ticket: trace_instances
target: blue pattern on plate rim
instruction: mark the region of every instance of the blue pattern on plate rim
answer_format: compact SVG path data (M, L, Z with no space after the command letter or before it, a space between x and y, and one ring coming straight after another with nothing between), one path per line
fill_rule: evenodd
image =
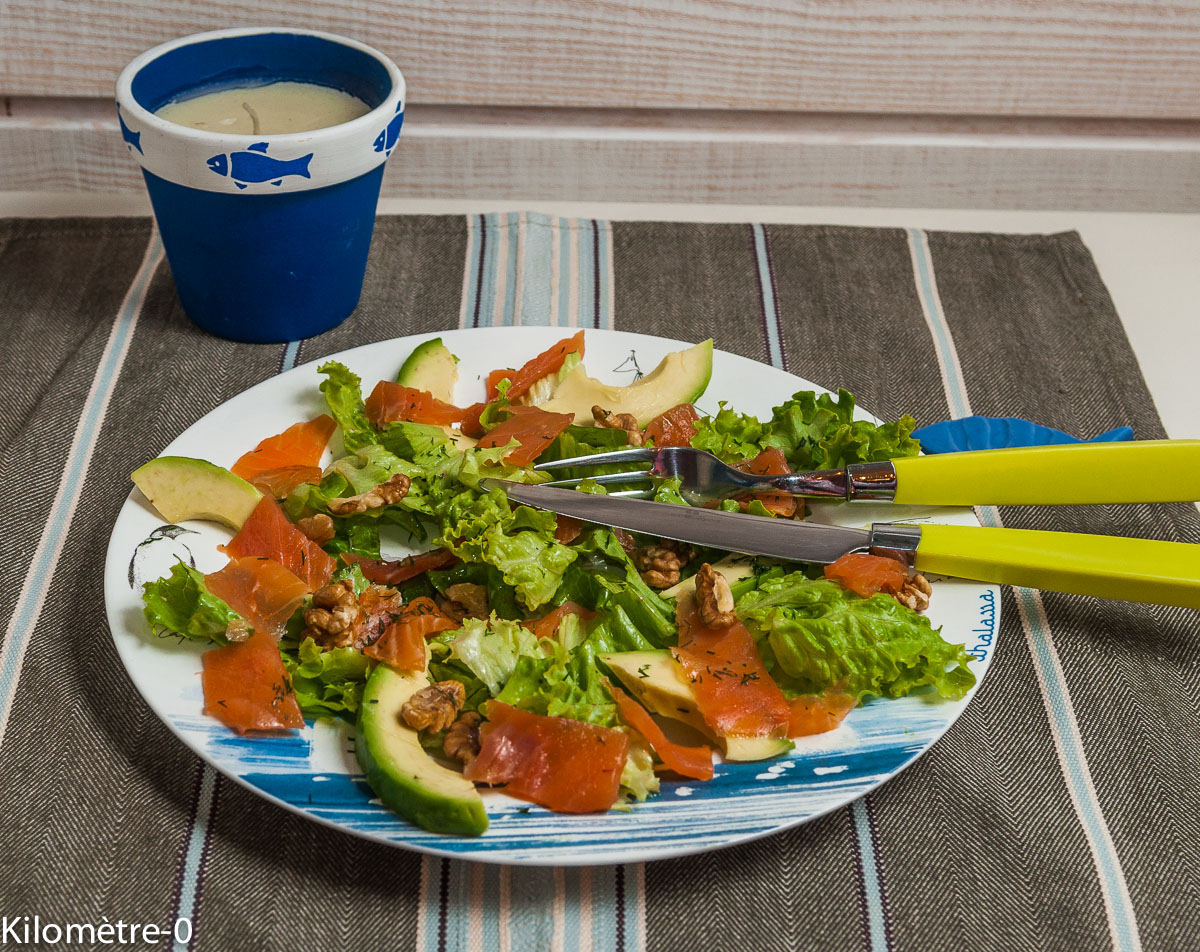
M540 807L486 794L491 829L482 838L450 837L418 830L377 801L353 759L354 735L350 724L328 720L283 737L241 738L207 716L171 714L171 726L222 769L256 791L291 808L354 833L437 854L521 864L564 864L564 852L577 854L573 861L597 864L627 861L630 849L644 848L648 855L664 856L723 846L779 831L781 815L802 823L862 795L909 764L942 734L949 723L946 706L926 693L899 699L874 699L855 709L837 731L798 740L795 751L774 760L749 763L719 763L711 782L664 781L659 795L626 811L582 816L555 814ZM996 594L990 588L978 596L978 615L966 651L980 661L986 660L995 636ZM342 763L316 762L315 731L337 729ZM197 711L202 697L198 678L185 697ZM738 837L730 839L731 820L737 825Z

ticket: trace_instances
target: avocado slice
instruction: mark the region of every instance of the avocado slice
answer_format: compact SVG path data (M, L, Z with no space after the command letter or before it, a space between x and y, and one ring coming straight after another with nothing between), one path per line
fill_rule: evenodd
M193 519L218 522L238 531L262 498L262 493L250 483L226 469L204 460L185 457L167 456L152 460L133 472L131 478L161 516L172 524Z
M577 366L560 381L549 399L539 405L541 409L551 412L574 414L576 424L590 424L593 420L591 409L594 404L614 413L629 413L636 417L640 426L644 426L657 416L678 404L695 402L705 390L711 377L713 345L710 339L687 349L667 354L652 372L627 387L605 384L587 375L582 364Z
M629 691L653 713L686 723L723 747L725 759L731 761L755 761L768 759L787 752L794 746L788 738L746 737L717 737L699 712L695 695L685 672L668 650L605 653L597 656Z
M356 756L370 786L384 804L417 826L434 833L481 835L488 829L488 818L481 798L474 785L459 773L436 762L422 747L417 733L406 725L400 715L401 707L411 696L429 684L425 671L400 672L380 663L373 670L364 689L357 725Z
M418 345L401 366L397 376L397 384L431 393L434 397L448 403L452 403L454 390L458 378L457 359L444 344L440 338L433 338Z

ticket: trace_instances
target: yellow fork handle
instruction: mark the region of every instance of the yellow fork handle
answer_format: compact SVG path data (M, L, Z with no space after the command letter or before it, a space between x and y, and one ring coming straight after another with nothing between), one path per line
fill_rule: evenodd
M896 503L924 505L1031 505L1200 501L1200 439L1086 444L1073 444L951 453L891 460L896 470Z
M914 562L919 571L983 581L1125 600L1200 609L1200 545L1140 539L1035 530L923 524Z

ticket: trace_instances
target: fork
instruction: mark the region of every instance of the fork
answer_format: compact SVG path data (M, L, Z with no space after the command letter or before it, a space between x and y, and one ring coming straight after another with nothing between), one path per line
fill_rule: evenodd
M916 505L1038 505L1184 502L1200 500L1200 440L1162 440L1098 444L1084 443L963 452L849 464L845 468L760 477L738 470L703 450L674 446L631 448L539 463L533 469L543 471L627 464L650 464L645 468L558 480L543 485L575 488L587 479L606 487L648 482L643 488L617 489L609 494L645 498L654 494L653 479L679 479L681 496L690 504L700 506L745 493L777 489L797 496L882 501Z

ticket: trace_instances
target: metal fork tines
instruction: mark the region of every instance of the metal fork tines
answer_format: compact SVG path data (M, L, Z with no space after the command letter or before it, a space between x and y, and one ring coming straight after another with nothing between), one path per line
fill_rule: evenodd
M648 497L654 494L655 465L660 450L648 447L604 452L538 464L533 469L540 471L563 470L575 468L596 468L615 465L649 463L648 467L613 473L595 473L581 477L560 479L542 484L553 487L570 488L577 487L586 481L605 486L615 486L626 483L647 483L640 489L608 490L609 495L636 497Z
M694 448L669 446L665 447L634 448L594 454L538 464L534 468L540 471L637 463L650 463L648 468L558 480L543 485L571 488L589 479L604 486L658 479L679 479L682 498L694 505L702 505L754 490L778 489L799 494L823 495L844 497L844 487L837 477L844 477L844 471L776 476L759 476L744 472L726 464L711 454ZM651 495L651 489L623 491L622 495Z

